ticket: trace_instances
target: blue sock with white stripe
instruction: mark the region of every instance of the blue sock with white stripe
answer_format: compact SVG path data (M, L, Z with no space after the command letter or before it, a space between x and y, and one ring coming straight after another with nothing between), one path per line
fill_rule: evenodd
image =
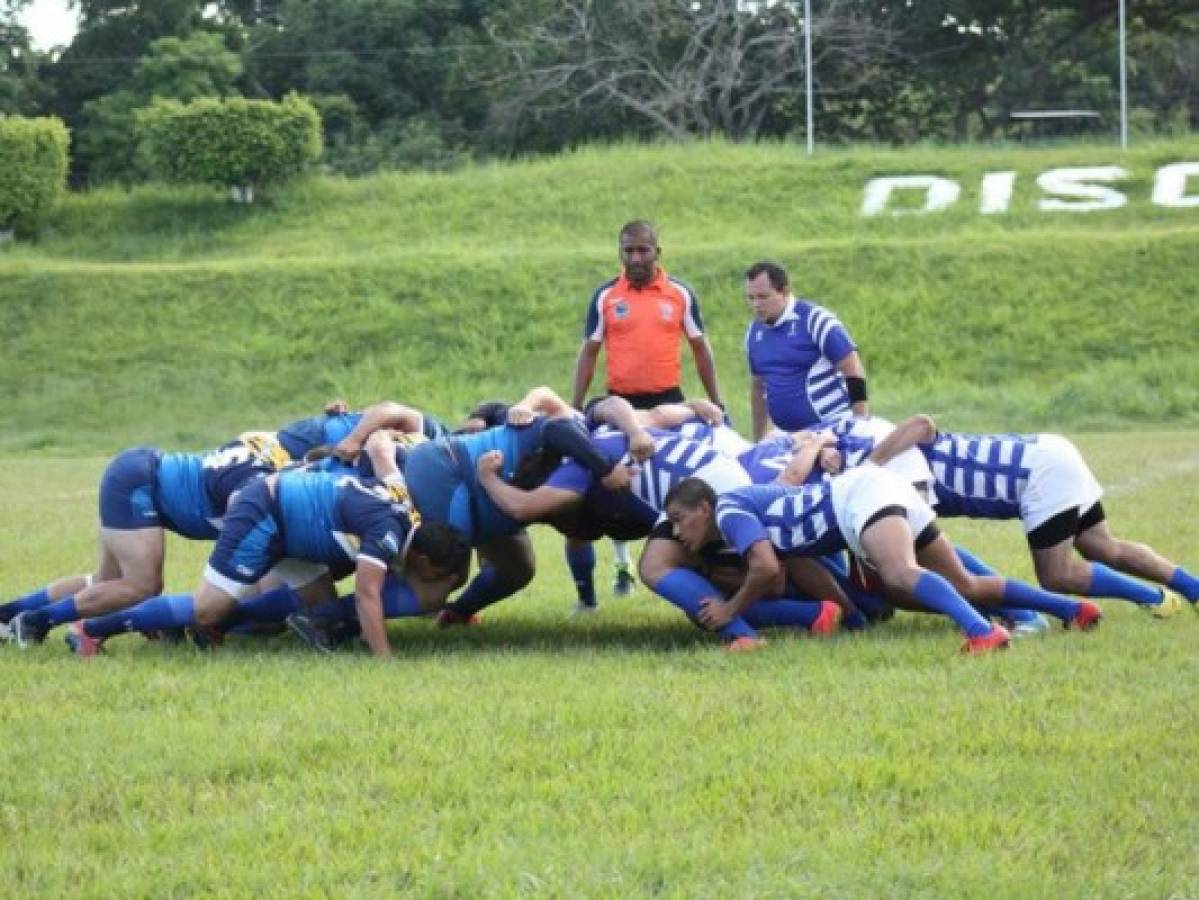
M959 594L948 581L936 573L925 571L916 581L912 593L923 605L952 619L967 636L972 637L982 636L991 632L993 626Z
M700 610L700 601L709 597L721 598L719 591L704 578L693 571L675 568L669 571L653 586L653 591L683 611L692 621L697 623ZM741 637L752 637L756 635L754 629L742 618L735 618L717 633L727 640L731 640Z
M784 627L808 629L818 619L823 605L817 601L785 599L761 600L754 603L744 612L742 617L752 628Z
M565 548L566 560L577 590L579 603L589 606L596 606L596 595L594 581L594 572L596 565L596 556L593 544L589 543L580 545L568 542Z
M1085 592L1087 596L1123 599L1142 605L1159 605L1163 599L1163 594L1160 588L1150 586L1133 578L1120 573L1100 563L1091 562L1090 566L1091 572L1091 583Z
M19 613L42 608L52 602L49 597L47 586L0 605L0 623L8 624Z
M1175 570L1167 584L1170 588L1183 596L1191 603L1199 602L1199 580L1189 573L1183 567L1179 566Z
M86 633L93 638L104 638L121 633L162 631L167 629L193 626L195 622L194 598L190 593L155 597L122 611L84 621L83 626Z

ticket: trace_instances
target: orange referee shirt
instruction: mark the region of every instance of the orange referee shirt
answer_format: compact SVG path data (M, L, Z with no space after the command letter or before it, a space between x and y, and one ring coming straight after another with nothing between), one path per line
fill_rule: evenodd
M609 392L624 394L658 393L681 385L680 339L684 335L691 339L704 334L698 299L687 285L658 268L654 278L644 287L638 288L629 283L624 274L600 286L591 297L584 332L585 339L604 344L607 354L607 385Z

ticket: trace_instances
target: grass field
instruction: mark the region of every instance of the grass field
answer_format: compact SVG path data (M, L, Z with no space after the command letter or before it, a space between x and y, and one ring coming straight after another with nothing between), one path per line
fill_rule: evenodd
M421 620L391 626L400 658L383 664L358 655L310 657L287 638L235 639L214 655L127 638L112 641L107 657L84 663L70 657L56 635L39 649L0 648L6 699L0 710L7 773L0 781L0 896L372 895L459 896L761 896L1186 897L1199 885L1199 713L1193 701L1199 619L1189 611L1163 623L1111 601L1099 632L1027 638L1002 655L965 660L946 621L905 615L869 634L820 642L780 635L758 654L730 656L643 589L586 620L565 620L572 593L556 538L538 530L539 577L529 591L492 611L479 628L440 633ZM19 459L0 467L2 597L82 567L91 559L94 492L103 459ZM1105 500L1114 528L1193 565L1199 534L1193 508L1199 433L1079 434L1076 439L1108 490ZM952 522L947 531L1011 574L1030 575L1017 526ZM187 590L201 569L206 547L175 540L168 549L168 589Z
M287 638L235 639L214 655L123 637L86 665L68 655L57 634L41 649L1 648L0 896L745 896L1199 897L1199 713L1194 702L1199 616L1160 622L1113 602L1097 634L1052 633L990 658L962 659L948 622L906 615L868 634L819 642L779 634L759 653L733 657L644 589L584 620L566 620L573 593L557 538L537 530L538 579L473 629L441 633L424 620L392 624L398 660L309 656ZM0 600L92 565L96 486L106 458L126 445L205 449L247 428L276 428L341 394L357 405L392 397L455 420L480 398L513 397L539 382L567 390L588 293L616 270L615 231L629 218L660 222L667 267L698 288L730 410L748 424L741 272L754 259L774 256L790 267L799 292L831 305L863 347L875 410L894 419L924 410L952 429L1065 431L1075 437L1103 482L1112 525L1184 564L1199 565L1199 356L1199 208L1164 209L1149 202L1156 168L1199 158L1199 136L1118 150L1106 146L853 149L805 157L792 146L613 147L444 175L393 175L355 181L315 177L279 189L254 209L233 208L217 190L152 187L69 196L33 240L0 249L0 504ZM1038 212L1035 176L1052 167L1114 164L1127 168L1125 208L1084 215ZM945 214L862 219L857 212L871 176L932 173L960 180L963 199ZM1032 574L1018 526L949 522L946 531L1009 575ZM989 171L1018 172L1013 206L1006 216L979 216L979 182ZM209 548L169 542L167 590L193 588ZM602 546L599 578L607 584L610 548Z

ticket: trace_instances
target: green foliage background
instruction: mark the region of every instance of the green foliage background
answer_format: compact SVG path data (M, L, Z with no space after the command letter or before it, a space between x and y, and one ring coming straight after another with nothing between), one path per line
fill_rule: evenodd
M318 157L321 149L320 118L312 104L297 95L290 95L279 103L239 99L198 99L185 104L170 100L160 100L136 114L139 146L148 171L167 182L214 184L224 186L260 186L276 183L293 176Z
M64 191L68 161L67 154L69 139L67 129L58 118L27 118L0 115L0 230L18 224L30 226L55 203Z
M775 257L790 268L797 291L836 310L862 347L878 411L893 417L924 409L960 426L993 430L1194 424L1199 417L1199 370L1192 342L1199 330L1198 209L1166 209L1150 204L1154 170L1166 163L1199 159L1199 140L1142 145L1125 156L1110 147L885 150L864 148L807 158L790 146L699 143L688 146L591 149L544 161L473 167L454 175L400 174L353 180L316 176L282 187L261 208L235 208L216 190L156 186L73 195L58 207L36 245L9 247L0 257L0 331L9 336L0 363L0 448L108 452L137 441L201 447L250 426L270 428L344 394L356 405L391 396L454 419L482 397L512 397L543 381L567 391L589 293L617 270L615 234L626 219L645 216L660 223L665 266L696 287L735 419L748 422L741 272L758 257ZM1127 168L1124 209L1080 214L1039 212L1035 175L1056 166L1117 163ZM864 182L877 174L937 173L960 180L964 196L943 214L860 217ZM1018 171L1012 211L999 217L978 214L978 190L984 171ZM692 365L684 358L687 384L698 391Z

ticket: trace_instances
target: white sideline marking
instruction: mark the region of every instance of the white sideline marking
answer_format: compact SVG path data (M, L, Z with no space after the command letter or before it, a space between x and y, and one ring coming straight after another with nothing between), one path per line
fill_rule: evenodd
M1123 481L1116 482L1110 485L1104 485L1105 493L1115 495L1132 494L1152 486L1166 479L1191 473L1199 469L1199 453L1178 461L1154 467Z

